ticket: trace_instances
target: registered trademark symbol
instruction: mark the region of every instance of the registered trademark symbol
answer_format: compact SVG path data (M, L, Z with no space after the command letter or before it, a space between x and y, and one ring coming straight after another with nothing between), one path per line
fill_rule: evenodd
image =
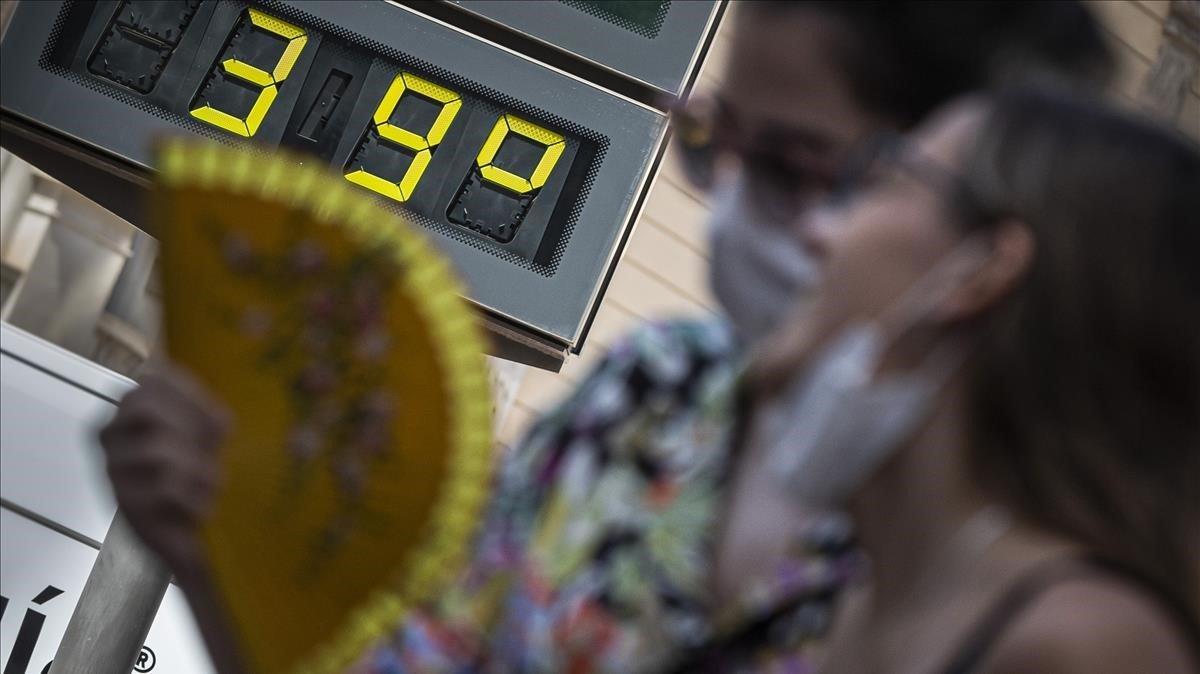
M149 672L155 667L156 661L156 657L154 653L150 648L143 646L134 665L134 671L141 673Z

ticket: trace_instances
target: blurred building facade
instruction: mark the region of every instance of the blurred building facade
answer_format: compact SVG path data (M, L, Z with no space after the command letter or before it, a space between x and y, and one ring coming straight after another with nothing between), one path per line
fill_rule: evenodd
M153 239L8 152L0 150L0 319L136 379L157 343L161 296L155 280L155 244ZM559 374L492 359L499 441L511 444L530 421L571 390L621 334L643 320L676 316L714 317L717 311L705 281L708 256L705 226L710 207L705 196L689 188L674 158L668 152L597 315L582 355L570 357ZM1170 119L1193 137L1200 138L1200 81L1195 64L1200 61L1200 0L1095 0L1089 4L1103 21L1119 60L1119 75L1112 96L1129 105L1150 108ZM718 90L737 15L736 2L720 28L700 74L697 90L700 95Z

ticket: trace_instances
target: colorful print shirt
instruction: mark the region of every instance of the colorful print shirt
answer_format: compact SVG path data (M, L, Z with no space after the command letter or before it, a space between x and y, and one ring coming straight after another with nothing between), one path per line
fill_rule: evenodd
M626 673L668 671L810 671L810 650L827 625L832 599L860 568L845 527L831 520L797 532L795 552L771 579L749 590L741 604L717 620L709 590L714 532L731 455L738 360L728 329L717 323L673 322L645 326L617 345L568 399L533 426L525 439L505 456L489 515L478 536L470 566L458 584L435 605L416 611L356 669L355 673L500 672Z

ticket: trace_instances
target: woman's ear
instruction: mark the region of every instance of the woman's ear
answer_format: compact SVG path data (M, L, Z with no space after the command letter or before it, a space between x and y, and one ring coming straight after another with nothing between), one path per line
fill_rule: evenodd
M990 236L990 245L982 252L984 259L976 271L966 278L958 288L948 296L939 313L942 321L950 323L968 321L986 312L1009 296L1021 283L1032 264L1036 247L1032 231L1024 222L1008 218L995 226Z

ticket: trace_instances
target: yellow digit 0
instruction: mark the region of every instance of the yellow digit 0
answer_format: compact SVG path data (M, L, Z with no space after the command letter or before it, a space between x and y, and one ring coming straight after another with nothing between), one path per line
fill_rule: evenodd
M347 180L400 202L405 202L410 198L432 158L433 149L440 143L462 106L462 100L457 93L409 73L401 73L396 76L375 110L372 123L379 136L387 142L415 152L411 163L399 181L394 182L360 168L345 174ZM443 105L432 126L424 136L392 124L388 121L408 89Z
M484 179L521 195L529 193L540 188L544 185L563 153L565 144L563 136L537 125L509 114L504 114L497 121L477 156L477 163ZM523 177L492 164L505 138L510 132L534 141L545 146L543 154L529 178Z
M307 42L307 37L303 29L254 9L248 10L250 22L256 28L283 38L289 42L279 60L270 72L234 58L223 60L219 65L228 75L262 88L257 98L244 119L205 104L190 111L192 116L213 125L241 136L250 137L254 135L277 97L279 85L286 79L295 65Z

